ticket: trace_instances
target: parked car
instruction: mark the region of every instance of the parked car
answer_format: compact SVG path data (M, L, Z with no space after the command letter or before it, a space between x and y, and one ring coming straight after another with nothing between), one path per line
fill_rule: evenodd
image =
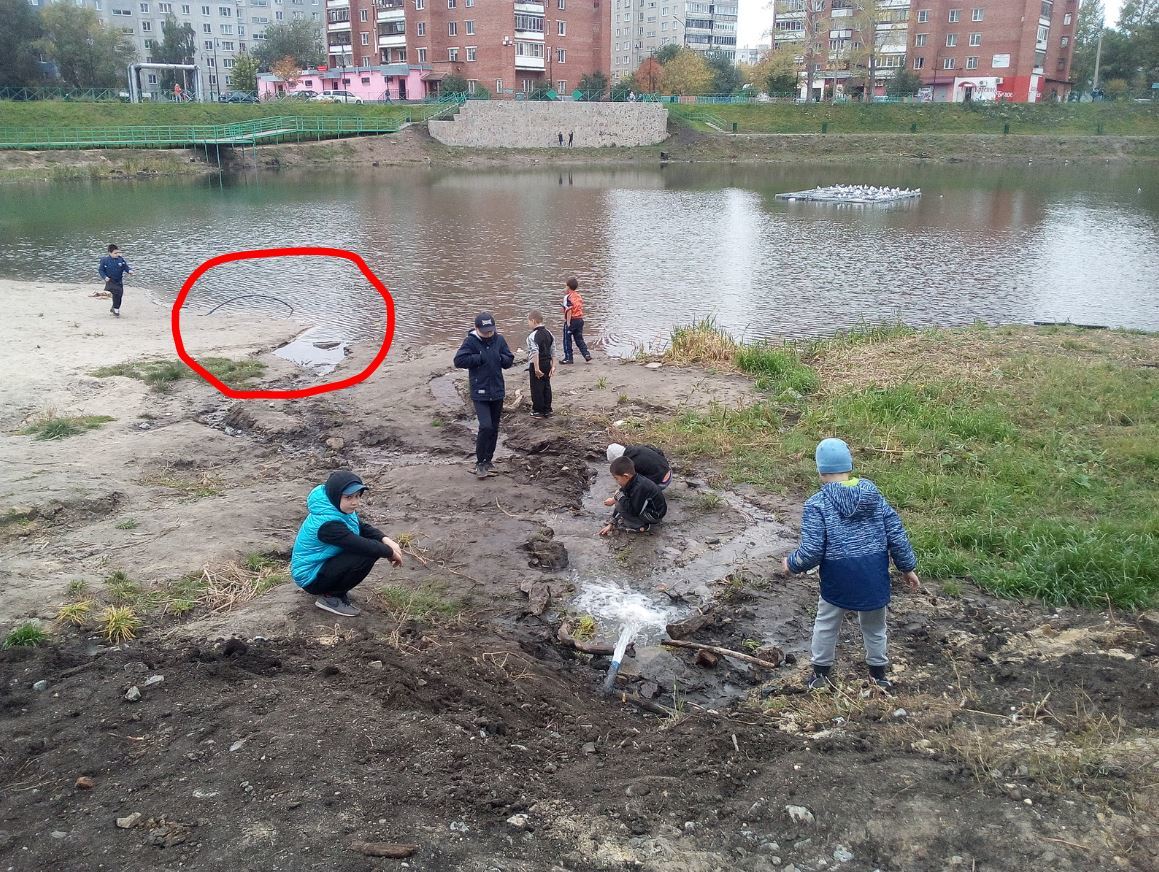
M297 92L291 92L285 95L286 99L303 100L311 100L319 96L319 92L312 90L304 90Z
M247 104L258 103L258 99L256 95L250 92L232 91L221 93L219 97L219 102L224 103L245 103Z
M309 98L311 102L325 102L355 104L362 104L363 100L355 95L351 92L343 90L323 90L319 95Z

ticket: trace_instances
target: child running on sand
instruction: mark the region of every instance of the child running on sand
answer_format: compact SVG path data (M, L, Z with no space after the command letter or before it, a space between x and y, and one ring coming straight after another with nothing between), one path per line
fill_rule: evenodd
M900 518L871 481L852 476L853 460L846 442L831 437L819 443L814 454L823 488L805 503L799 548L782 560L785 573L801 573L820 566L820 594L811 647L811 657L814 673L807 683L810 690L822 690L832 685L831 675L841 623L847 612L857 612L872 682L887 692L893 686L887 677L887 608L890 598L889 560L901 571L909 589L916 590L920 582L915 570L917 561Z
M367 487L356 473L342 469L331 474L325 484L316 486L307 497L308 515L302 524L293 547L291 573L298 586L309 593L318 595L317 607L340 616L355 617L362 611L350 601L349 592L366 578L378 559L385 558L395 566L402 565L401 547L378 529L362 521L357 513Z
M99 274L105 281L105 291L111 294L112 300L110 311L114 316L119 317L123 293L123 279L126 274L132 274L132 269L125 259L121 256L118 246L110 243L107 248L107 255L101 258L98 269Z
M618 457L610 464L610 470L619 487L611 520L600 530L599 535L606 536L617 529L638 533L648 532L653 524L659 524L667 513L667 504L659 486L649 479L638 473L632 461L626 457Z

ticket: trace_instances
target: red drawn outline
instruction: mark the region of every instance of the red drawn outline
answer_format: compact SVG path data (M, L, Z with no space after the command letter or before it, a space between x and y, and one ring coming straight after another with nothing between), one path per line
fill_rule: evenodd
M177 355L184 363L225 396L235 399L299 399L351 387L367 379L385 359L392 341L395 325L394 301L388 289L357 253L342 249L323 247L286 247L233 252L220 255L205 261L191 273L182 286L171 309L171 330ZM230 387L215 376L186 351L181 335L180 324L181 308L193 286L204 273L220 264L251 259L262 259L289 256L320 256L341 258L352 262L384 300L386 321L382 346L367 367L359 373L341 380L295 390L240 390Z

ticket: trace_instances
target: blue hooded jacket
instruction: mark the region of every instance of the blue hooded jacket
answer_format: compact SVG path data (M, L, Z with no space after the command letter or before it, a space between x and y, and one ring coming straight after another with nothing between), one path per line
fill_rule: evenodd
M891 557L899 570L906 572L916 568L917 560L899 516L871 481L864 479L851 479L845 482L828 483L806 502L803 512L800 547L787 558L790 569L797 574L820 566L821 598L832 605L852 611L873 611L887 606L890 600L889 561Z
M380 530L362 522L356 513L343 513L339 508L342 491L352 483L362 483L361 478L352 472L344 470L332 473L326 483L313 488L307 498L308 515L301 525L293 547L291 562L291 574L298 587L304 587L316 578L327 560L345 550L389 559L394 551L380 540L385 536Z
M502 335L495 333L492 337L482 338L475 330L468 334L454 358L454 367L469 370L470 393L472 401L497 401L505 398L505 385L502 370L513 366L514 356Z

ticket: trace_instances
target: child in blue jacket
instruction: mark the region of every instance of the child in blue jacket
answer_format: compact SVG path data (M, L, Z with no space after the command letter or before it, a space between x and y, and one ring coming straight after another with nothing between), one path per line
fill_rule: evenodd
M476 457L475 476L481 480L494 472L493 458L497 443L505 393L503 370L513 366L514 357L503 336L497 333L495 319L489 312L482 312L475 318L475 329L468 334L454 357L454 367L469 370L469 384L471 397L479 423L476 445Z
M107 255L101 258L98 268L98 272L101 278L105 279L105 291L110 293L112 303L110 311L114 316L119 317L121 304L124 290L123 281L126 274L132 274L131 267L121 254L117 245L109 244L107 248Z
M349 591L365 580L378 559L385 558L395 566L402 565L401 548L378 529L362 521L357 514L366 486L357 474L342 469L331 474L325 484L316 486L307 497L308 515L302 524L293 546L291 572L295 582L305 591L319 596L315 606L339 616L355 617L362 611L351 603Z
M887 677L887 608L890 598L889 562L891 557L912 591L921 583L915 571L917 561L901 520L873 483L853 476L852 454L844 441L833 438L820 441L814 456L823 487L804 504L800 547L782 560L786 573L801 573L820 566L820 594L810 653L814 672L807 685L812 691L829 686L841 622L847 612L857 612L872 682L886 691L892 686Z

